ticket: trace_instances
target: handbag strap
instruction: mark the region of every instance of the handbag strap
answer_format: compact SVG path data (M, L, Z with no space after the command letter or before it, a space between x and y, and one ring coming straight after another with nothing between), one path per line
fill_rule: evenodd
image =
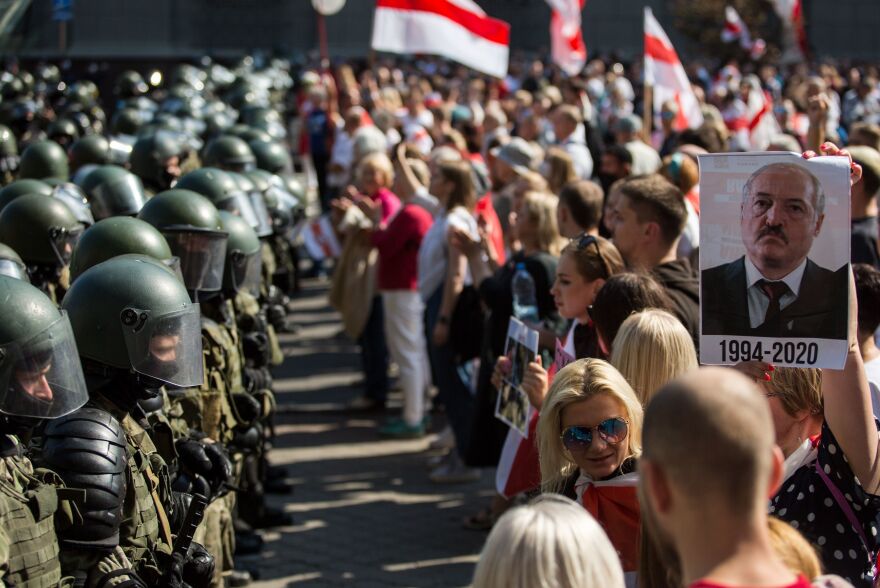
M862 526L858 520L850 505L843 495L840 490L830 479L825 471L820 465L818 459L814 462L815 469L832 495L835 501L842 511L852 526L857 532L861 541L870 557L874 552L870 547ZM877 563L872 560L872 564Z

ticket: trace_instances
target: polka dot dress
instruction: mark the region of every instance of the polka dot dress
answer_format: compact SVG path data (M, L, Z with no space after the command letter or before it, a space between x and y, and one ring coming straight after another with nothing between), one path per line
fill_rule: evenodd
M777 494L772 498L769 512L798 529L816 548L826 574L838 574L856 587L872 585L872 559L846 515L837 503L823 480L815 469L815 462L801 467L785 481ZM879 546L877 537L880 526L880 496L867 494L860 485L827 425L823 425L818 450L818 464L844 496L860 524L874 554Z

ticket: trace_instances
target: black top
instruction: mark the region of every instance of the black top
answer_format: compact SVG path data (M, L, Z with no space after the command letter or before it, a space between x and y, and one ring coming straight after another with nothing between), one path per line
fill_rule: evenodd
M657 265L651 273L665 289L672 301L674 306L673 311L691 335L697 350L699 350L699 306L700 302L699 281L693 270L689 259L685 258Z
M787 522L799 531L817 550L826 573L840 575L855 586L872 586L871 557L854 529L816 469L814 462L802 466L784 482L779 491L771 500L770 513ZM880 497L865 492L852 471L830 428L823 423L818 449L818 464L844 497L861 525L872 552L877 553L878 517L880 513Z
M880 254L877 249L878 229L878 218L875 216L852 219L851 226L851 259L853 263L866 263L880 269Z
M498 269L494 275L483 280L479 287L480 296L490 312L488 323L488 334L492 352L496 358L504 353L507 332L510 317L513 316L513 300L512 281L518 263L522 262L535 283L536 295L539 316L548 327L555 330L559 319L553 298L549 291L555 279L557 258L546 252L539 252L526 257L520 251Z

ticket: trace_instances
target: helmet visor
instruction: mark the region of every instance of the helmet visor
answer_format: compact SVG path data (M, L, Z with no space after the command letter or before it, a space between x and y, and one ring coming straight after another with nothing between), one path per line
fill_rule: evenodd
M259 237L265 237L271 235L273 231L272 224L265 201L261 192L257 191L249 192L249 196L257 223L253 228Z
M26 341L18 341L0 346L0 412L14 416L50 419L63 416L72 412L84 405L89 398L72 330L66 313L62 312L62 316L49 326Z
M181 267L181 262L179 257L175 256L171 256L171 257L165 260L161 260L163 264L171 270L177 277L181 283L185 283Z
M128 138L116 137L109 140L109 161L110 163L122 166L128 163L133 147L133 141L129 140L123 140Z
M0 275L3 275L21 280L26 282L30 282L28 274L25 266L13 259L8 259L0 258Z
M131 365L136 372L180 388L200 386L203 378L200 317L199 304L192 304L181 310L170 313L158 314L149 311L133 308L125 308L119 316L123 326L123 332Z
M236 249L230 255L227 263L229 264L229 272L233 287L236 292L243 291L250 293L256 297L259 293L259 289L261 282L261 272L262 262L260 251L250 255L246 255Z
M254 210L252 202L245 192L237 192L228 198L218 203L218 208L225 210L240 217L248 223L248 225L255 229L259 224L256 213Z
M83 231L83 227L80 225L72 229L58 227L52 227L49 231L49 236L50 244L60 265L65 266L69 264L74 249Z
M222 286L223 271L226 252L227 234L222 232L208 231L176 230L167 228L163 231L173 255L179 258L183 281L189 291L219 291Z
M137 215L145 201L143 186L140 179L133 174L127 174L113 181L103 183L92 190L90 201L95 218L99 220L113 216Z
M56 187L52 192L52 196L61 201L70 208L77 220L87 226L94 224L95 220L91 211L89 203L86 199L82 191L76 184L70 183L63 183Z

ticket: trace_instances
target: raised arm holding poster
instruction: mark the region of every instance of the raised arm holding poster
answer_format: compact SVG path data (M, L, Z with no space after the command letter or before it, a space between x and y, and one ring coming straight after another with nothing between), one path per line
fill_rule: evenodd
M705 364L734 364L755 359L783 366L841 369L847 352L849 233L849 167L845 158L822 158L808 161L793 153L749 153L700 156L701 232L700 238L701 302L701 362Z

